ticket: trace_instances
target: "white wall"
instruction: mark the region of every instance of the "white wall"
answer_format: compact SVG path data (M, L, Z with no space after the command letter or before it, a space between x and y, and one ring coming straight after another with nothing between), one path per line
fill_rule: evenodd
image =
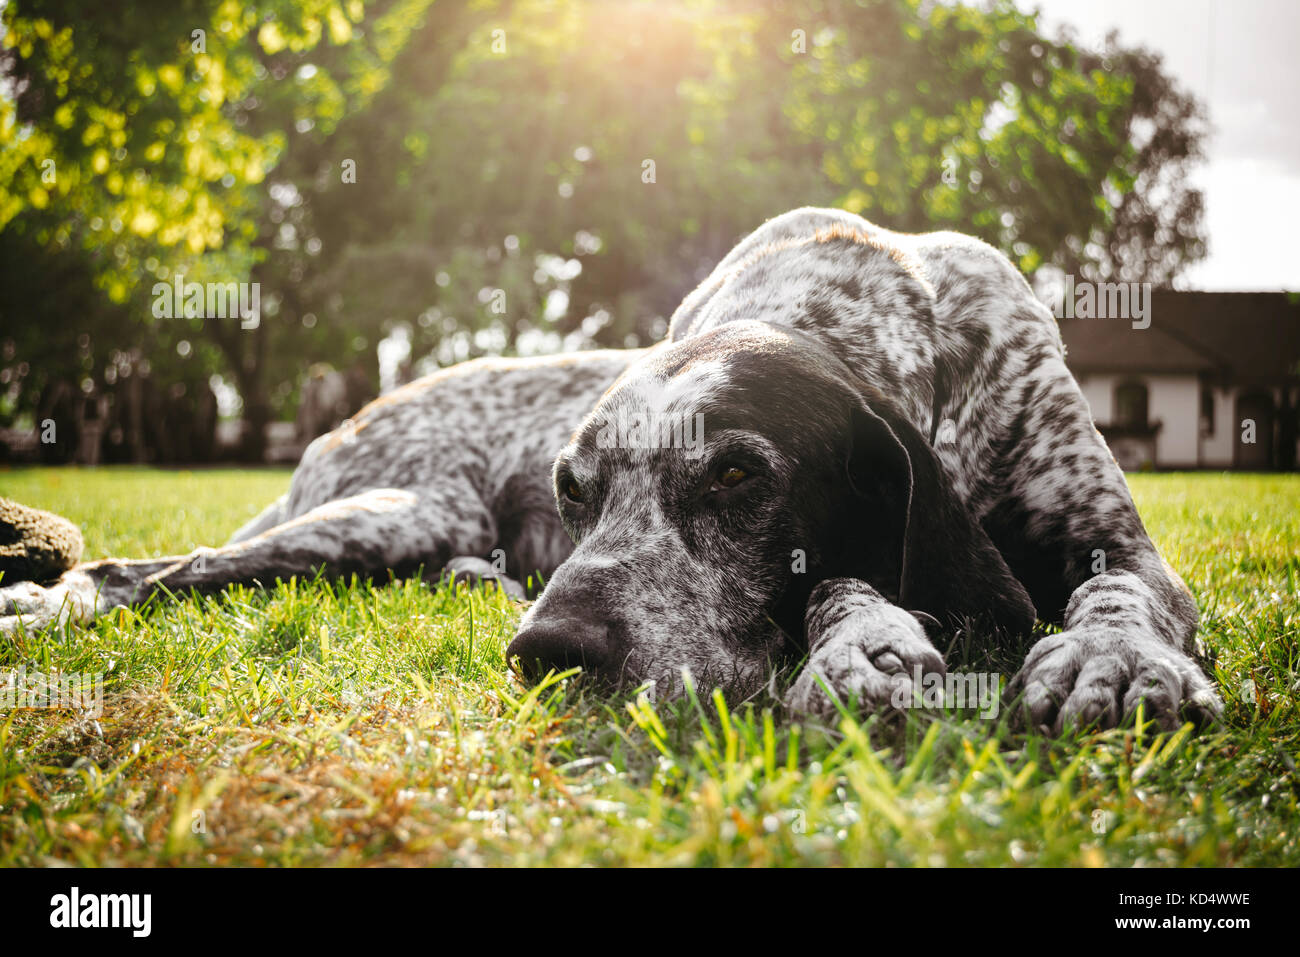
M1079 376L1079 384L1090 407L1095 422L1105 425L1113 424L1115 388L1123 381L1136 381L1146 384L1148 391L1148 419L1152 422L1162 422L1162 427L1156 437L1156 465L1160 467L1195 467L1198 463L1200 392L1199 382L1195 375L1105 375ZM1232 406L1229 400L1221 414L1227 415L1227 425L1231 424ZM1231 463L1231 431L1227 434L1228 462ZM1216 422L1216 439L1220 429Z
M1089 405L1095 423L1109 424L1113 414L1113 400L1116 377L1108 375L1078 376L1078 382Z
M1200 387L1197 377L1193 375L1178 376L1151 376L1146 378L1149 394L1148 416L1152 422L1160 421L1164 424L1157 434L1157 465L1161 467L1195 467L1198 463Z

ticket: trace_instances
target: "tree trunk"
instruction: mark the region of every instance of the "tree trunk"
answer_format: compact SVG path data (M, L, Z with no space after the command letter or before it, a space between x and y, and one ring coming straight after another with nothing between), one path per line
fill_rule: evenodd
M240 460L247 463L260 464L265 461L266 449L266 429L270 419L270 410L264 378L266 341L265 317L252 330L240 330L242 336L249 340L239 367L240 371L238 378L240 394L243 401L243 413L245 428L242 438Z
M271 417L264 378L266 341L265 316L254 329L242 329L238 321L208 317L204 327L223 352L233 376L243 404L244 431L241 437L238 457L241 462L260 464L265 460L266 442L266 427Z

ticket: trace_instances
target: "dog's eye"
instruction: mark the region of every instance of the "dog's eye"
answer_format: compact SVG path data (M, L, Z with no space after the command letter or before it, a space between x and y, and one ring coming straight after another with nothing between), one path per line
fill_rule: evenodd
M563 492L566 498L575 503L581 503L583 500L582 490L574 480L570 478L563 483Z
M736 466L724 466L719 471L713 483L713 490L734 488L748 477L748 473L743 469Z

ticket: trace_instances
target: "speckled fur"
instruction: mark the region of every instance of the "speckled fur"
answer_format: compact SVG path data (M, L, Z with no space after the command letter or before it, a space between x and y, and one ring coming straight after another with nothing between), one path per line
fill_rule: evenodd
M1190 655L1198 617L1193 598L1153 547L1065 360L1055 321L1004 255L977 240L953 233L899 235L840 211L803 209L773 219L739 244L676 311L668 342L629 370L604 402L644 406L672 377L673 354L740 326L750 341L734 348L707 342L702 349L714 368L704 399L737 390L751 402L762 393L778 393L778 406L798 406L797 373L771 359L783 332L808 336L846 366L868 408L892 410L885 418L911 469L910 497L890 500L919 531L906 526L901 570L860 555L836 559L866 567L860 577L812 592L802 636L787 643L810 657L786 700L797 713L827 713L822 681L836 696L883 708L891 685L877 677L943 668L933 648L893 602L927 620L988 612L1011 632L1025 629L1021 600L1027 595L1038 618L1065 628L1035 646L1013 684L1029 721L1056 731L1071 722L1116 723L1145 696L1148 713L1168 727L1186 716L1206 721L1222 707ZM692 553L668 488L684 468L679 455L603 450L603 466L591 465L591 442L580 432L557 464L586 460L585 475L612 490L598 517L568 522L580 546L531 613L512 649L555 665L590 658L636 676L670 679L680 669L746 673L781 646L761 628L791 592L808 595L783 568L786 547L815 547L848 519L842 507L810 525L779 527L773 515L803 518L816 474L808 457L787 464L802 487L777 489L767 507L746 515L743 551L728 551L726 535L715 529L705 554ZM811 409L782 424L756 413L743 427L785 451L818 424ZM733 382L738 355L768 367L766 379ZM826 562L809 579L835 581L835 562ZM879 539L888 516L859 531ZM1093 573L1100 554L1106 571Z
M527 671L579 661L603 676L679 690L683 673L750 691L780 662L808 657L786 700L798 714L829 714L823 683L835 697L884 708L900 675L944 668L926 633L964 617L985 617L1010 632L1026 631L1035 615L1064 629L1036 643L1013 683L1029 722L1057 730L1072 722L1117 723L1144 698L1148 713L1169 727L1185 716L1209 720L1222 707L1190 654L1197 623L1196 603L1153 546L1065 361L1056 322L1006 258L978 240L952 233L899 235L837 210L801 209L771 220L740 243L676 311L667 341L652 349L524 361L488 360L448 370L387 395L308 449L286 495L221 549L155 562L108 561L77 567L50 590L24 584L0 590L0 600L37 623L142 600L155 586L208 588L328 568L377 574L421 565L492 578L483 562L500 547L511 579L539 570L550 580L509 650ZM705 415L705 454L692 458L678 449L601 447L599 423L620 410ZM725 497L710 491L710 468L739 453L755 475ZM582 503L568 502L563 490L572 479L591 492ZM793 570L795 552L806 555L806 570Z
M0 629L13 631L21 617L29 629L57 620L87 621L113 607L140 603L164 586L169 590L215 591L230 583L271 584L278 578L313 575L322 568L333 574L375 576L409 573L420 567L432 578L445 571L475 580L498 578L509 593L522 594L519 580L536 571L549 576L573 548L557 518L548 478L552 461L583 416L640 351L623 349L535 359L486 359L466 363L429 375L372 402L343 427L312 442L294 474L289 492L235 534L227 546L156 560L111 559L79 565L49 589L25 582L0 589ZM498 575L488 560L497 548L505 558L505 575Z

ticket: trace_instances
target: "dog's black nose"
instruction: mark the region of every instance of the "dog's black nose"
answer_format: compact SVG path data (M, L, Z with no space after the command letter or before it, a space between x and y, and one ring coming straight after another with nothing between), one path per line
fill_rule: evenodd
M528 623L515 637L506 649L507 661L518 657L520 671L530 680L538 680L552 670L559 672L578 665L591 675L607 669L610 654L607 627L577 618L542 618Z

